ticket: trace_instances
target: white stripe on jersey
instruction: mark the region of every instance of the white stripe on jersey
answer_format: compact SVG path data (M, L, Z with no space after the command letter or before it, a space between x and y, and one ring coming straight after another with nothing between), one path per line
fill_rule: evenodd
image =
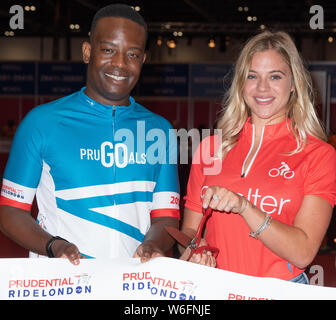
M179 193L173 192L157 192L153 193L153 205L152 210L161 209L179 209L179 201L180 197Z
M31 188L20 185L8 180L4 178L3 179L2 187L1 191L1 195L9 199L22 203L31 204L33 201L35 195L36 189L37 188Z
M90 210L94 211L119 220L132 226L139 229L141 233L146 234L150 226L150 212L152 204L151 202L136 202L132 203L117 205L108 206L104 207L92 208Z
M156 182L150 181L131 181L127 182L122 182L111 184L107 184L75 188L67 189L56 191L56 197L60 198L64 200L71 200L87 198L101 196L111 195L125 193L140 191L144 191L153 192Z
M123 233L99 224L93 223L92 222L78 217L60 209L57 209L57 213L61 219L58 226L57 235L62 237L75 244L78 248L80 252L86 255L97 258L129 257L133 256L136 249L140 242L133 238Z

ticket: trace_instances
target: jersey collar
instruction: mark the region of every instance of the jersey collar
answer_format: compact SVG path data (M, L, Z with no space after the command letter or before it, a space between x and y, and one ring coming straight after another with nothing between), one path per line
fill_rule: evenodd
M104 115L109 116L115 111L115 114L121 114L127 112L127 113L135 108L135 103L136 105L134 98L130 96L129 99L130 104L127 106L105 105L98 102L89 97L84 91L87 87L83 87L79 92L80 97L85 104L89 109L95 113Z
M274 124L266 125L264 126L263 139L270 139L268 140L274 139L291 134L291 123L289 118L287 118L282 121L278 123ZM253 131L253 126L254 126L251 122L251 117L249 117L246 122L242 131L243 135L248 137L252 137Z

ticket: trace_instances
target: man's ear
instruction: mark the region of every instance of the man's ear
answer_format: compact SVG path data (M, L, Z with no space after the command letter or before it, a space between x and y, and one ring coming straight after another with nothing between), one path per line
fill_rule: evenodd
M144 53L143 58L142 64L143 63L146 61L146 57L147 57L146 53Z
M83 62L87 64L88 64L90 60L91 50L91 44L89 42L85 41L86 42L83 42L82 46L82 50Z

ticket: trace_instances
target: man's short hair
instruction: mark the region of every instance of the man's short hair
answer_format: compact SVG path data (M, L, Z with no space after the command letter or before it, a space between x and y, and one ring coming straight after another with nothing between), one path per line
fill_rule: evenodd
M101 18L108 17L114 17L125 18L133 21L144 27L145 31L146 38L147 40L148 34L147 25L141 15L131 7L125 4L112 4L107 6L106 6L98 10L94 16L91 25L90 33L92 37L95 28L98 22Z

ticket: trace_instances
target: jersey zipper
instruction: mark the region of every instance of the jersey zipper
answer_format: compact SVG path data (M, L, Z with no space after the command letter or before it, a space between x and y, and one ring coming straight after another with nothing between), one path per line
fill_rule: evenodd
M117 106L113 105L112 120L112 142L114 146L115 128L115 117L116 107ZM114 158L113 167L113 183L117 182L116 181L116 162ZM113 203L114 201L114 205L116 205L116 202L114 197Z
M253 157L250 162L249 167L244 170L246 162L253 149L255 142L255 127L256 126L252 125L253 130L252 135L252 141L250 149L246 157L242 166L241 177L242 178L246 177L251 167L254 162L257 155L260 149L262 144L264 131L265 127L263 127L261 134L260 141L257 149Z
M113 105L112 118L112 139L113 151L116 151L114 150L115 140L115 119L116 109L116 105ZM118 247L120 246L119 241L119 237L112 233L109 237L109 241ZM114 214L113 212L114 217L119 218L119 216L117 212L116 199L115 199L117 192L113 195L113 208ZM116 169L115 152L114 154L114 159L112 168L113 172L113 184L116 185ZM109 253L106 254L109 255Z

